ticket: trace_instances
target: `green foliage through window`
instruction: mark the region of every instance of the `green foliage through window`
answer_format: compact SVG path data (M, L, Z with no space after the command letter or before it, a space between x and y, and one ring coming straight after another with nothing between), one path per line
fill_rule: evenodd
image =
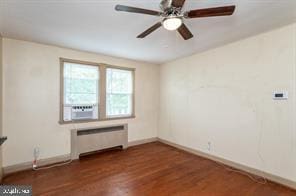
M131 71L109 68L107 68L107 76L106 74L107 82L107 96L106 98L107 116L114 116L131 115L132 111L132 73Z
M97 104L98 102L98 82L99 74L98 67L94 66L87 65L83 65L71 63L65 63L64 66L64 94L65 104Z

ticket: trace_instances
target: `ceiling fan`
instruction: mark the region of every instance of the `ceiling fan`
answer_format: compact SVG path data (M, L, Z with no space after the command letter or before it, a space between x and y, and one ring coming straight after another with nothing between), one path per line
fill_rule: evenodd
M186 0L161 0L160 7L161 11L157 11L128 6L120 5L116 5L115 10L120 11L136 13L158 16L162 17L161 21L155 24L139 35L138 34L137 38L144 38L151 33L157 29L162 26L168 30L177 30L184 39L187 40L193 37L193 35L184 23L184 19L199 18L204 17L223 16L232 15L235 9L235 5L229 6L217 7L211 8L199 9L182 12L182 8Z

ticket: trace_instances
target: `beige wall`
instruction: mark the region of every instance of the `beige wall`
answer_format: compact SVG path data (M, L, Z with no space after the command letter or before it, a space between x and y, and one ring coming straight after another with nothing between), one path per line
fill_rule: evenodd
M296 62L296 23L274 31L259 35L234 43L215 49L161 65L160 72L160 115L158 136L163 139L198 150L267 172L296 182L296 147L295 106ZM289 99L285 101L273 101L272 92L277 90L287 90L289 94ZM211 149L208 151L208 142L211 142Z
M3 76L2 69L3 71L2 66L3 68L2 63L2 37L0 33L0 138L3 134L2 133L2 125L3 127L2 118L3 114L2 99L3 95L2 90L3 92L2 85ZM2 146L0 146L0 181L2 178Z
M157 136L157 131L159 88L159 66L150 64L90 53L76 51L68 49L34 43L3 38L3 45L4 87L4 133L9 138L3 148L3 162L4 166L8 166L33 160L33 147L40 147L40 158L47 158L71 153L70 152L70 129L84 127L103 125L127 122L129 126L128 140L132 141L155 137ZM61 125L58 123L59 119L59 57L123 66L136 68L136 93L135 97L136 111L136 119L122 120L90 123L71 125Z

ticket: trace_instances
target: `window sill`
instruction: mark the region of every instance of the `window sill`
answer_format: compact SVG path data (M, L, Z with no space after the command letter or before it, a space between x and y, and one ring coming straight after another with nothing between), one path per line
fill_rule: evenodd
M96 119L82 120L66 121L61 121L61 119L58 123L62 125L65 124L71 124L76 123L74 124L81 123L85 123L98 122L105 121L118 120L129 119L133 119L137 117L135 116L126 116L124 117L112 117L114 118L110 117L105 119Z

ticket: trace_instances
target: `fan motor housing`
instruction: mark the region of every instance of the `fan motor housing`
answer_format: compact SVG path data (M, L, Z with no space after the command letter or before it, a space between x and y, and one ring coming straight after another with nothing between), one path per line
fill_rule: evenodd
M160 4L160 9L164 11L166 11L172 7L172 0L162 0Z

